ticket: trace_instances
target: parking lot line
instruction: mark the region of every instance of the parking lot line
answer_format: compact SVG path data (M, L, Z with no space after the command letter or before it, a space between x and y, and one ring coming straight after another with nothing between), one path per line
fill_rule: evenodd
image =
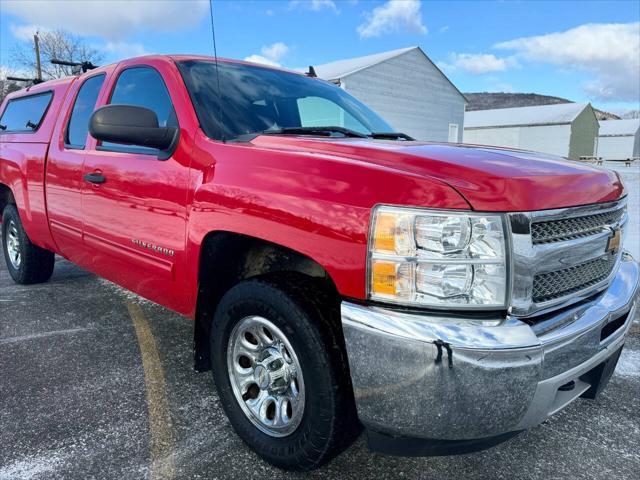
M168 480L173 478L175 473L173 450L173 437L170 413L166 393L166 383L163 369L155 340L148 321L141 307L137 304L127 301L126 305L134 326L140 348L145 381L150 433L150 440L149 479L154 480L158 479Z

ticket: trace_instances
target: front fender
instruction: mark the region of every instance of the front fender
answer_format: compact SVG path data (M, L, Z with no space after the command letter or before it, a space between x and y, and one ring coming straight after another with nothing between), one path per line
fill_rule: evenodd
M348 158L305 152L285 151L259 147L250 143L224 144L200 137L194 150L193 191L188 229L188 251L191 265L199 265L191 255L198 256L203 238L211 231L224 230L262 239L288 248L311 258L327 271L342 296L364 300L366 294L365 279L368 234L371 210L377 203L467 209L469 205L455 190L440 181Z

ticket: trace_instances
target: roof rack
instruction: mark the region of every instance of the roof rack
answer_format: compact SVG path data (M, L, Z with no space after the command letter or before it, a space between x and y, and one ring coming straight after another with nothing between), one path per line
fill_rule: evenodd
M25 78L21 77L7 76L6 78L7 80L23 82L30 82L35 85L43 82L43 80L39 78Z
M51 63L56 65L69 66L74 67L71 72L75 75L86 72L93 69L97 68L98 66L89 61L75 62L56 59L51 59Z

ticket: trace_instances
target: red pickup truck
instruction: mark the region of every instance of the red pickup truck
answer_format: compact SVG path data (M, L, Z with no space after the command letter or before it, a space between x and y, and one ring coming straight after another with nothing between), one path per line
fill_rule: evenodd
M219 396L234 429L263 458L286 469L312 469L343 450L364 427L372 449L402 455L438 455L482 449L538 424L579 397L593 398L602 390L615 367L636 307L640 267L620 246L628 217L624 187L616 173L536 153L477 146L419 142L395 131L373 111L335 85L301 74L234 61L192 56L146 56L91 70L78 76L43 83L9 95L0 109L0 205L4 254L10 275L20 284L43 282L51 278L56 254L194 320L195 368L212 371Z

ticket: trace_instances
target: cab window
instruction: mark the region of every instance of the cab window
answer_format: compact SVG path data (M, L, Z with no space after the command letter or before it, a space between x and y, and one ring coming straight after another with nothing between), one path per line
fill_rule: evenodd
M152 110L157 114L159 126L178 126L177 118L166 86L158 71L150 67L132 67L124 70L119 76L112 93L109 104L115 104L139 106ZM101 149L156 154L158 150L146 147L123 145L110 142L102 142Z
M73 148L84 148L88 132L90 118L95 108L96 103L105 78L105 74L101 74L89 78L85 81L78 92L67 128L65 139L65 146Z

